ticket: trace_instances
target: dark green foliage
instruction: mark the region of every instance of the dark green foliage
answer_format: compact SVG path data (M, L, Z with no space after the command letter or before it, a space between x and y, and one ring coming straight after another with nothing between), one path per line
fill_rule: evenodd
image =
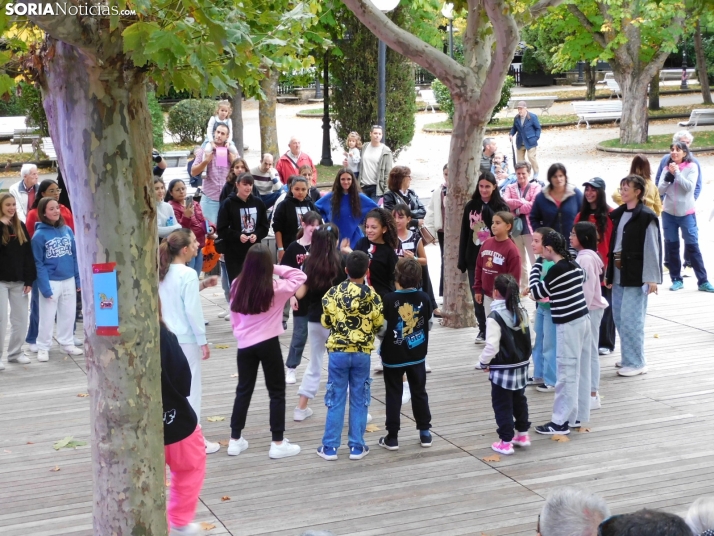
M21 115L27 115L26 123L28 127L33 127L38 128L42 137L49 137L49 131L48 122L42 102L41 90L33 84L23 82L19 84L18 96L19 102L24 111Z
M8 100L0 99L0 117L25 116L25 110L20 100L15 93L7 94Z
M529 74L541 73L545 72L545 66L538 58L538 54L533 48L527 47L524 52L522 59L522 72Z
M165 120L163 111L154 91L147 93L148 109L149 109L152 126L153 143L153 147L160 151L164 144L163 140L163 136L165 125Z
M453 120L454 112L454 107L450 92L443 83L437 79L433 81L431 86L436 99L439 104L441 110L447 113L450 120ZM500 101L493 110L490 122L498 122L494 118L497 113L507 106L508 102L511 97L511 90L515 83L515 79L511 76L507 76L502 87Z
M330 71L334 78L334 92L332 102L338 137L342 144L350 131L357 131L364 141L369 139L370 127L377 122L378 39L346 9L342 7L337 14L339 23L343 25L344 35L349 35L351 39L338 41L343 56L330 63ZM384 143L390 147L395 156L412 141L415 130L416 96L414 89L414 74L411 62L387 47L386 83L386 127ZM388 15L395 23L407 29L405 8L400 7Z
M179 102L170 109L167 126L171 135L178 137L178 143L200 143L205 137L206 128L209 120L215 114L216 106L216 101L209 99L188 99Z

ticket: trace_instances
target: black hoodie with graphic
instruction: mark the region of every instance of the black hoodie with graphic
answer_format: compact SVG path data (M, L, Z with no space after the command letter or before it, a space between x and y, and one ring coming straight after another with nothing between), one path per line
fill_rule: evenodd
M268 234L269 226L265 204L258 198L250 194L245 201L233 192L221 205L218 213L217 230L218 238L217 245L220 252L224 253L226 259L243 260L248 250L254 244L249 241L243 243L240 239L241 235L256 235L257 239L255 243L260 243Z
M282 233L282 244L283 248L287 248L292 242L296 240L296 236L301 226L302 215L310 211L316 211L315 207L309 195L302 201L299 201L292 196L288 195L276 208L273 218L273 231Z

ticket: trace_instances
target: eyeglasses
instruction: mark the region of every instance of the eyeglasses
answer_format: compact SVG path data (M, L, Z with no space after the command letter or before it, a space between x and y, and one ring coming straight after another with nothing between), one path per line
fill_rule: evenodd
M62 193L62 189L49 189L45 191L45 193L50 194L58 194Z

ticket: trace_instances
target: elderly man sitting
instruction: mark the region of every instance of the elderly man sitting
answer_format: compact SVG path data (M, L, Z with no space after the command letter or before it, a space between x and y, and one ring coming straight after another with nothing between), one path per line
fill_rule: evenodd
M561 487L553 490L548 496L541 512L537 532L541 536L597 536L599 525L611 515L604 499L582 488L576 487Z

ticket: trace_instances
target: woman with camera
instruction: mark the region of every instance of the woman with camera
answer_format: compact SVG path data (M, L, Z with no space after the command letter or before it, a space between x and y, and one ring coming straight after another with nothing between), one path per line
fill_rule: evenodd
M205 245L206 235L214 232L213 225L204 218L200 203L200 189L196 190L193 198L188 197L186 185L182 179L174 179L169 184L165 199L172 207L178 223L184 228L191 230L194 234L199 244L199 247L197 256L188 261L187 265L195 270L199 277L202 270L203 262L203 254L202 249Z

